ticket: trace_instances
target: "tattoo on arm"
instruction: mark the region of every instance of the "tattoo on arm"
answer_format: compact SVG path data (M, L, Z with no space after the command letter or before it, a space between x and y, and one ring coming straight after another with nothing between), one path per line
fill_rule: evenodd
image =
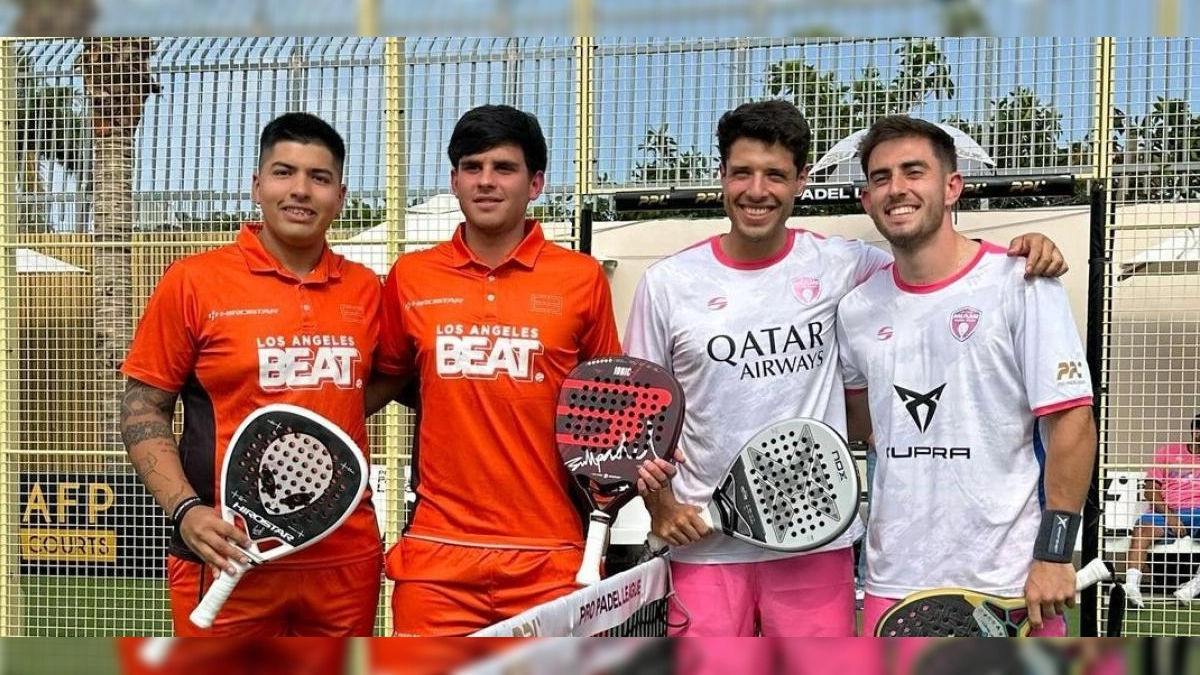
M127 384L121 405L120 427L122 439L136 472L164 509L170 512L180 500L194 493L182 471L172 424L177 394L160 389L131 378Z

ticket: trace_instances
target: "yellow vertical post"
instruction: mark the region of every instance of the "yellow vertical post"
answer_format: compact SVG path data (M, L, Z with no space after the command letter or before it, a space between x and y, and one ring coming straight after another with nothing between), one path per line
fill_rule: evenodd
M594 41L592 37L576 36L576 76L575 101L577 138L575 163L576 167L576 177L574 193L574 219L576 236L582 236L582 215L584 198L592 193L592 163L594 159L593 142L593 64Z
M1179 0L1157 0L1156 7L1156 34L1160 37L1169 37L1176 36L1179 31L1180 12L1179 9Z
M383 71L384 91L384 114L385 214L387 226L386 247L389 261L394 261L401 251L401 243L406 240L407 174L407 152L405 38L390 37L385 39ZM402 422L408 414L397 405L389 405L383 410L384 444L381 460L387 476L390 504L386 518L385 541L395 542L405 515L403 469L405 464L403 456L405 436Z
M14 562L19 558L19 541L15 526L19 491L18 467L14 462L18 437L14 375L19 370L15 310L20 290L17 282L13 236L16 231L17 209L12 187L17 182L11 178L19 169L16 133L16 57L14 41L4 38L0 43L0 355L4 355L4 365L0 372L0 495L0 611L0 637L19 635L19 590Z
M1111 177L1112 157L1113 101L1114 39L1110 37L1096 38L1095 93L1095 119L1093 127L1095 148L1094 177L1100 181L1106 181Z
M589 37L593 35L595 14L593 0L572 0L571 15L573 35L577 37Z
M379 10L380 0L358 0L357 25L357 33L359 37L371 37L378 36L379 32Z

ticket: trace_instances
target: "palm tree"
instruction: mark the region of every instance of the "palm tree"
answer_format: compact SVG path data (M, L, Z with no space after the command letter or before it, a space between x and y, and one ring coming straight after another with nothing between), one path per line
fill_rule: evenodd
M149 71L149 60L157 45L150 38L85 38L75 64L83 76L84 92L88 101L93 139L94 238L97 244L93 265L95 323L100 371L96 375L96 399L102 410L100 421L102 447L120 447L118 416L123 383L118 369L132 338L132 260L130 243L134 226L133 200L134 138L142 119L146 100L161 89Z
M83 198L76 213L76 230L81 231L86 222L86 207L90 193L88 163L90 149L83 118L75 109L75 91L72 87L49 85L34 75L30 56L19 45L15 63L17 98L17 130L21 190L25 195L18 218L18 230L23 231L48 231L49 225L45 203L40 197L46 192L41 170L49 164L58 164L78 183L78 192ZM15 37L46 37L61 36L80 37L90 34L98 14L97 0L7 0L18 8L18 16L8 31Z
M8 0L19 7L19 15L10 30L15 37L80 37L90 34L98 14L97 0L54 0L50 2L46 0Z

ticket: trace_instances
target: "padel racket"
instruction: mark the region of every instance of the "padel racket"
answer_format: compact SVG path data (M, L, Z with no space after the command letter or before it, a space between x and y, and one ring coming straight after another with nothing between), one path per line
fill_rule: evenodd
M860 483L854 459L841 435L829 425L813 419L795 418L778 422L760 431L745 443L730 465L700 516L709 526L737 539L763 548L788 552L801 552L816 549L836 539L854 522L860 499ZM648 538L651 549L656 551L666 547L666 542L651 532Z
M652 362L628 356L616 356L588 360L577 365L567 376L560 388L556 413L556 440L560 455L575 487L585 495L591 509L584 557L576 582L586 585L600 581L600 567L612 518L627 503L637 495L638 468L645 461L655 458L670 458L681 432L684 414L684 396L679 384L667 370Z
M237 574L219 574L189 619L200 628L209 628L236 585L250 566L266 563L315 544L340 526L357 506L367 485L368 469L365 458L353 440L335 424L310 410L276 403L259 409L246 418L235 432L223 460L221 472L221 512L224 519L246 529L252 544L246 552L252 563L248 567L235 562Z
M1024 598L1009 598L958 588L940 588L911 594L889 609L880 620L874 631L875 637L1026 637L1031 630ZM1111 578L1111 570L1103 561L1096 559L1077 572L1076 589L1081 590Z

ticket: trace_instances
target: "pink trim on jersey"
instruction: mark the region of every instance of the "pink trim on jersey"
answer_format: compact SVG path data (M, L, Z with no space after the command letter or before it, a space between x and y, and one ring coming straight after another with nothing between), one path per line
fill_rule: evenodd
M852 396L862 395L867 393L867 388L845 387L844 389L846 395L854 395Z
M1077 398L1051 404L1034 409L1033 412L1035 416L1039 417L1069 409L1085 406L1091 406L1093 402L1092 396L1084 396Z
M983 241L974 257L961 269L949 277L940 281L931 284L921 285L908 284L901 279L897 267L893 265L892 274L896 286L903 291L915 294L925 294L932 293L947 287L967 274L975 267L986 253L1007 253L1006 249L989 242Z
M720 245L721 236L715 236L710 239L712 251L718 262L730 268L742 270L755 270L767 268L785 258L792 250L797 230L787 227L787 241L778 253L763 259L751 261L741 261L732 259L725 254Z

